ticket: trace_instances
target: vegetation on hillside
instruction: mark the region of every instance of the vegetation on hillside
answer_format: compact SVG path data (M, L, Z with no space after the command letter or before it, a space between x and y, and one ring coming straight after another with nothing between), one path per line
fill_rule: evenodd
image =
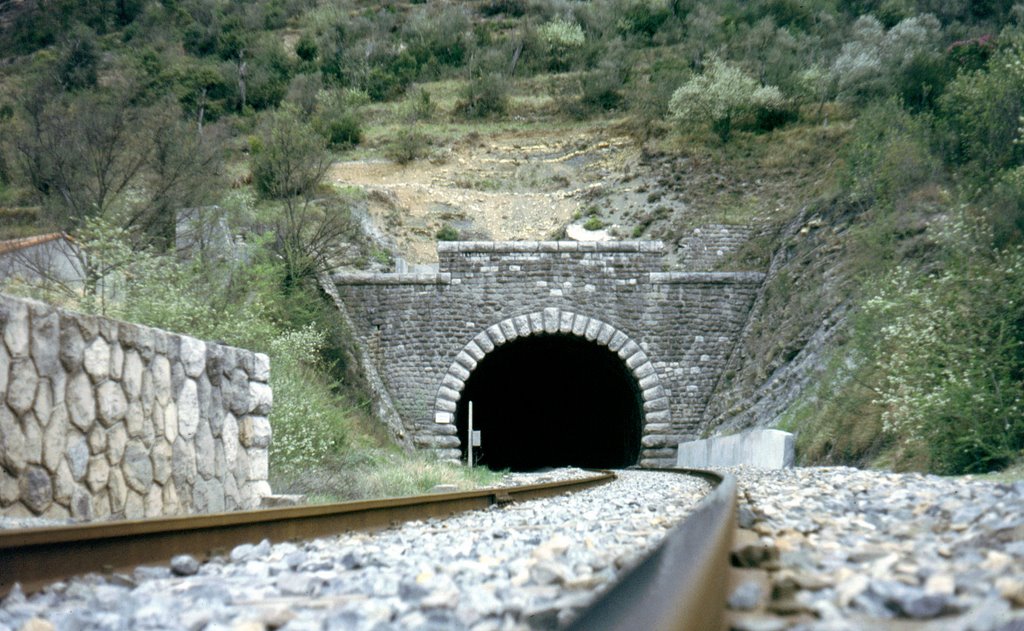
M743 170L758 156L836 151L840 159L819 165L826 186L811 190L794 182L809 207L840 209L848 221L843 269L855 280L847 335L816 389L792 407L785 422L798 430L804 460L861 462L884 454L884 464L953 473L997 469L1019 459L1024 445L1024 308L1021 303L1024 218L1024 5L1007 0L753 0L486 0L443 2L145 0L111 1L34 0L7 4L0 18L0 210L4 236L61 228L79 236L89 253L87 292L64 298L92 309L273 352L280 376L274 421L278 471L349 455L358 380L346 361L344 332L316 287L317 274L339 263L360 264L371 257L348 210L358 192L331 187L323 179L329 162L351 150L411 163L449 140L443 129L589 120L628 131L647 147ZM799 213L799 207L754 212L738 205L721 215L761 224L765 235L744 261L762 262L778 245L771 230ZM646 236L678 218L655 212L635 226L634 236ZM784 158L756 178L790 178ZM320 393L287 394L291 387L316 387ZM245 241L226 246L225 233ZM184 222L194 238L179 238Z

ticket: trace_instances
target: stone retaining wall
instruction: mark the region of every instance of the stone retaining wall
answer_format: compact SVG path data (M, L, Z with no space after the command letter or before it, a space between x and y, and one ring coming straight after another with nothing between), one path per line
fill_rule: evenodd
M272 402L268 356L142 326L62 310L40 302L0 295L0 396L0 514L10 516L40 516L57 519L136 518L254 508L270 491L268 480L269 414Z
M690 234L679 239L677 246L682 265L688 271L705 271L715 269L725 256L736 251L750 239L753 233L753 229L745 226L739 226L712 224L693 229Z

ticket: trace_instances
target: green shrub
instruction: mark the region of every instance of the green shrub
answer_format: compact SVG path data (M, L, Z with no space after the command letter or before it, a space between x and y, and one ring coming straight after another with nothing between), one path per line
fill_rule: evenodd
M985 203L987 218L991 226L994 247L1003 248L1024 242L1024 166L1002 172L987 194L980 200Z
M311 63L315 61L319 54L319 48L314 38L308 33L304 33L295 44L295 53L300 59L306 62Z
M578 23L560 18L556 18L540 27L537 34L545 49L544 52L547 58L547 69L556 72L566 71L572 67L577 57L577 53L583 46L586 40L583 30Z
M270 460L274 476L299 472L320 463L346 446L350 431L350 410L332 391L331 384L323 379L324 370L317 359L325 341L323 333L311 326L283 333L270 344L270 353L273 369L271 373L271 386L274 392L274 405L270 417L274 439L271 444Z
M428 156L430 140L424 133L416 129L402 129L386 147L385 154L387 158L401 165L407 164L415 160Z
M400 96L418 75L418 63L409 51L404 51L387 61L372 66L363 84L363 88L373 101L387 101Z
M486 72L469 79L462 93L462 99L456 106L457 111L467 118L483 118L504 115L508 108L508 79L497 72Z
M628 5L620 18L619 25L620 30L627 34L640 35L649 38L654 36L666 21L671 17L671 13L665 3L660 3L656 5L648 0L636 0Z
M322 178L329 162L323 137L316 133L310 124L302 121L292 108L283 108L269 117L257 143L253 147L250 165L254 185L259 195L267 199L281 199L310 194Z
M949 84L939 102L942 115L948 130L948 158L955 163L967 165L975 177L984 182L1001 169L1021 164L1024 159L1024 146L1016 142L1021 115L1024 111L1024 42L1010 47L993 56L985 69L961 74Z
M326 123L326 136L329 146L333 149L347 149L359 144L363 138L362 123L359 116L354 113L347 112L330 118Z
M844 188L852 197L868 204L874 203L889 207L926 183L935 180L941 172L941 165L931 150L929 139L931 135L927 119L915 116L904 109L898 101L890 100L870 106L863 110L842 153L846 167L841 171L841 181Z
M944 474L986 472L1011 463L1024 447L1024 300L1024 250L1016 248L994 252L988 249L989 235L979 236L976 228L961 217L945 228L942 239L945 255L942 268L928 276L904 267L894 271L865 306L866 313L882 324L877 332L878 363L885 376L875 399L885 408L881 416L887 433L927 454L929 470Z
M756 108L754 112L754 120L752 124L752 129L756 131L765 132L770 131L796 121L799 117L799 109L790 103L783 102L781 103L771 103Z
M594 216L590 216L587 220L583 225L584 229L591 231L595 231L604 228L606 224L598 217Z
M459 231L455 228L448 224L444 224L437 232L435 236L439 241L457 241L460 237Z
M419 87L411 92L408 97L405 107L407 119L412 122L421 121L428 121L434 118L437 108L436 104L433 100L429 91L423 87Z

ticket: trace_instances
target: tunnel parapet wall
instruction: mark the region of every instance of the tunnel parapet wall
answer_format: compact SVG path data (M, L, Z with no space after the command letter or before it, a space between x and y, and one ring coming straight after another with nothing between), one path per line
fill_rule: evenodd
M0 514L17 517L41 516L56 519L137 518L255 508L271 490L268 484L269 411L272 404L268 356L152 328L69 311L39 302L0 294L0 501Z
M646 466L672 465L678 442L693 439L708 399L719 379L764 275L755 273L687 273L662 271L664 244L654 241L590 242L523 242L439 242L439 270L437 274L336 274L332 278L340 308L345 309L372 368L379 373L408 436L416 447L432 449L447 458L459 458L460 441L451 417L468 375L488 352L515 337L557 333L584 337L619 354L641 384L644 410L641 463Z

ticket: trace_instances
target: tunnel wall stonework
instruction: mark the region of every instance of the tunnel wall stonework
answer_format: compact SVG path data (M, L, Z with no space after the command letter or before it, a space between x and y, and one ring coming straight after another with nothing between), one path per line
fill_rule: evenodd
M272 403L268 356L143 326L71 312L39 302L0 295L0 515L65 519L135 518L256 508L271 491L268 482L269 413Z
M626 241L622 242L440 242L438 274L336 274L332 279L338 302L354 329L363 353L381 379L400 420L399 438L448 458L459 458L460 443L452 417L466 380L481 359L498 346L521 336L557 333L580 336L615 351L635 376L642 392L644 411L641 460L643 466L673 466L679 441L693 440L709 396L718 382L764 275L751 273L662 272L662 242Z

